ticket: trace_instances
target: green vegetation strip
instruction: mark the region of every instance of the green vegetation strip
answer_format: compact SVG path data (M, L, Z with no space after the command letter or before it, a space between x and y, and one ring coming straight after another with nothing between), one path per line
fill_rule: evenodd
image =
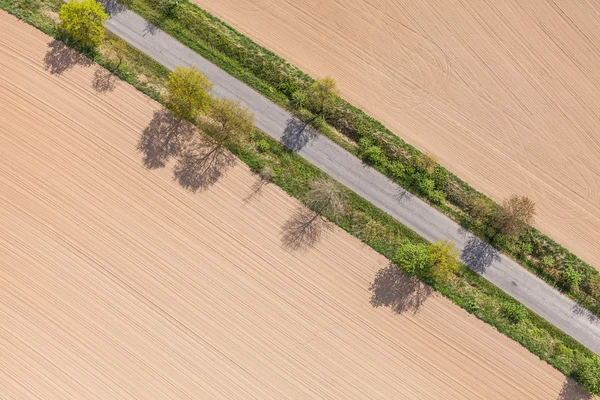
M593 393L600 394L600 358L566 334L559 330L475 273L461 265L457 274L450 279L436 280L435 276L423 275L418 271L412 271L416 276L466 310L521 344L532 352L581 384ZM246 141L229 145L229 149L256 173L268 166L273 170L273 182L291 195L306 203L310 184L325 177L324 173L262 132L255 130ZM380 253L392 260L408 245L423 245L427 242L393 218L354 193L349 191L346 201L346 210L343 214L326 215L330 220ZM154 99L164 104L164 99L161 95L170 73L167 69L119 39L108 33L103 43L96 52L84 52L93 60ZM0 7L56 38L72 45L60 32L55 21L56 13L62 4L61 0L0 0Z
M429 202L461 225L506 254L595 314L600 317L600 276L598 271L530 225L516 237L498 233L493 220L499 206L461 180L391 132L384 126L342 99L338 99L336 107L319 118L302 103L314 80L309 76L266 49L258 45L220 20L185 0L123 0L127 6L212 62L304 120L312 124L324 134L408 190Z

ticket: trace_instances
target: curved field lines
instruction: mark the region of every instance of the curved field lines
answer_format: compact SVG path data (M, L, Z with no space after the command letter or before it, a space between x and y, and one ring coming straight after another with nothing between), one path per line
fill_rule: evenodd
M452 171L476 188L498 201L514 193L528 195L539 205L537 227L599 269L600 253L596 244L600 242L600 113L597 106L600 98L600 7L597 2L560 0L508 1L394 1L390 0L358 1L285 0L249 17L242 11L252 0L195 0L200 6L213 13L313 76L331 75L336 78L343 96L385 124L408 142L435 156Z

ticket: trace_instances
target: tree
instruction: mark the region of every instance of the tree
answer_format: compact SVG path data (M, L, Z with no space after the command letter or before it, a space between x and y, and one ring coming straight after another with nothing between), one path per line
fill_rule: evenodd
M339 95L336 86L335 80L331 77L327 76L327 77L322 78L315 81L310 88L308 94L309 100L308 100L313 112L314 112L319 116L323 117L325 113L330 112L333 108Z
M535 214L535 205L533 201L524 196L513 195L507 199L505 199L502 205L497 211L493 219L496 230L496 234L500 234L511 237L516 237L520 236L524 228L533 222Z
M460 268L459 255L452 243L439 241L429 245L409 243L399 247L396 253L395 261L402 270L422 278L427 278L439 282L447 282Z
M93 0L71 0L67 3L63 4L59 12L59 16L61 20L61 29L74 40L85 47L93 49L100 45L104 38L104 24L108 18L101 4Z
M332 217L340 216L345 211L345 194L340 186L335 182L329 179L323 179L311 182L309 190L306 197L306 203L309 208L301 207L297 211L283 226L283 236L282 241L285 246L295 250L296 249L312 246L318 242L323 228L327 226L323 215L326 214Z
M127 52L126 45L124 41L116 38L111 38L113 39L108 40L107 47L108 45L108 51L109 55L118 61L116 68L118 69L121 65Z
M399 247L396 253L395 260L399 268L411 274L411 275L424 276L431 267L429 246L425 244L416 244L408 243Z
M208 92L212 86L211 82L199 71L193 67L188 68L178 67L170 76L166 86L168 107L175 117L179 119L194 120L198 112L208 110L211 102L211 98Z
M453 243L446 241L438 241L430 245L430 257L431 267L429 276L435 280L441 282L446 282L460 270L459 253L456 251Z
M213 137L219 144L233 143L237 141L243 136L248 135L254 128L254 116L250 111L242 106L239 101L227 99L218 99L212 102L210 116L218 124L217 128L214 132Z
M337 217L341 215L345 208L345 194L340 187L335 181L328 179L321 179L316 181L311 182L309 186L310 188L307 194L307 198L306 202L307 206L315 212L318 217L326 213L332 217Z

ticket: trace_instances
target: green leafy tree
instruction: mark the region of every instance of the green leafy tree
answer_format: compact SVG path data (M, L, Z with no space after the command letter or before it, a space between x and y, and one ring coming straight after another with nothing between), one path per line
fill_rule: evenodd
M594 393L600 393L600 357L596 356L590 357L582 357L577 361L577 365L575 373L579 379L579 381L585 388Z
M213 137L219 144L233 143L239 141L243 136L247 136L254 128L254 116L250 111L242 106L239 101L227 99L218 99L212 102L210 115L217 124Z
M425 244L415 244L409 243L399 247L396 253L395 261L399 267L401 269L413 275L422 276L427 274L431 266L429 250L429 246Z
M198 112L204 111L208 110L211 103L211 98L208 92L212 86L211 82L199 71L193 67L188 68L178 67L170 76L166 85L167 91L167 101L169 109L176 118L190 120L194 120Z
M322 117L327 113L332 111L336 103L339 93L337 89L335 80L331 77L328 76L317 80L313 83L308 92L308 101L313 112Z
M440 241L430 245L409 243L399 247L396 254L395 261L402 270L419 277L432 279L436 281L443 282L450 280L453 275L459 271L460 267L460 263L458 259L459 254L454 248L453 243Z
M456 251L453 243L446 241L439 241L430 245L430 257L431 267L429 276L435 280L445 282L449 280L460 270L459 253Z
M67 3L63 4L59 12L59 16L61 20L61 29L75 41L88 48L95 48L101 44L104 38L104 24L109 17L105 12L102 5L94 0L85 0L79 1L75 0L71 0Z

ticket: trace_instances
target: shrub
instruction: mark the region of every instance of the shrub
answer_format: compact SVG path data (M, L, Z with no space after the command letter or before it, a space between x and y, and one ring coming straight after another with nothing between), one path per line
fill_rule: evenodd
M562 272L562 281L566 288L570 290L578 290L581 280L581 276L579 272L574 268L570 265L566 265Z
M579 381L585 388L594 393L600 393L600 357L596 356L590 357L579 357L577 361L577 366L575 371L575 375L579 378Z
M443 191L439 190L433 190L428 196L431 201L435 204L442 205L445 201L446 195Z
M378 166L382 166L386 164L388 160L383 150L379 147L375 145L370 145L364 149L362 153L362 159L367 163L371 165Z
M261 139L257 142L256 147L257 145L257 150L262 153L269 152L271 148L269 142L264 139Z
M395 261L399 268L413 275L422 276L430 269L431 265L429 250L428 246L425 244L415 244L409 243L399 247L396 253Z
M423 178L418 181L418 185L419 189L425 196L430 197L433 192L435 188L435 184L433 180L428 178Z
M501 312L513 323L518 323L528 318L528 312L521 304L514 302L507 302L502 305Z
M432 174L432 178L436 186L439 190L446 191L450 182L450 176L446 169L438 165L434 169Z
M296 108L303 108L307 105L308 101L308 96L306 92L302 90L298 90L292 93L292 105Z

